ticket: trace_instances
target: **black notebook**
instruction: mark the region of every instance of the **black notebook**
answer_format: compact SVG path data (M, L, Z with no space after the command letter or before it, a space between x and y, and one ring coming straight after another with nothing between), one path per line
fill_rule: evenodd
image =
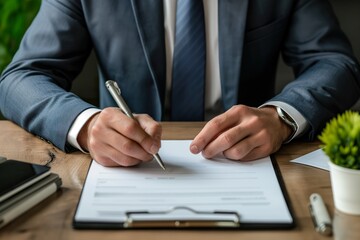
M11 221L37 204L45 199L58 190L62 183L61 180L57 174L51 172L49 167L37 164L33 164L16 160L6 160L0 163L0 228L4 226Z

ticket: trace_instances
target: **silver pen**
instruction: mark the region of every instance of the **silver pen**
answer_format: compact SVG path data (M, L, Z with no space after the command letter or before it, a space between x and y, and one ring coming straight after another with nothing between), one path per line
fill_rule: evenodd
M309 206L310 212L311 215L315 226L316 231L324 235L331 235L332 233L332 222L328 212L321 196L317 193L313 193L310 197L310 202Z
M118 105L121 110L129 117L136 120L133 115L131 111L127 105L124 99L122 98L120 89L115 81L109 80L107 80L106 83L105 82L107 88L115 101ZM158 153L154 154L153 155L153 156L156 160L163 170L165 170L165 168L164 164L161 159Z

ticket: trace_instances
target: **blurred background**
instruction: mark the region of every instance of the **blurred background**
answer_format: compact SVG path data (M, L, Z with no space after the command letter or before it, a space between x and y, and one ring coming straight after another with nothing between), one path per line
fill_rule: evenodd
M18 46L23 35L39 8L41 0L0 0L0 73L10 61ZM347 35L353 47L354 52L357 58L360 59L360 0L330 0L342 28ZM97 106L99 101L97 75L96 59L93 53L91 54L83 70L74 83L72 91L86 101L91 103ZM277 91L280 91L285 84L293 79L292 69L288 68L279 58L279 64L277 74ZM360 101L352 108L360 110ZM0 112L0 119L4 119L3 118Z

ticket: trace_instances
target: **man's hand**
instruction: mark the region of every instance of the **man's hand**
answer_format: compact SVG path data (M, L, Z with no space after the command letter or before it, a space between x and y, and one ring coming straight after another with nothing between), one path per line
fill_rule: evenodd
M195 154L202 152L202 155L206 158L211 158L223 154L227 159L247 161L258 159L269 155L277 151L285 140L290 136L292 129L280 120L274 107L254 108L242 105L238 105L233 107L226 112L216 117L207 123L198 135L194 139L190 146L190 151Z
M102 165L107 166L131 166L136 165L144 161L149 161L153 158L152 154L158 153L161 143L161 136L162 132L161 125L155 121L149 116L145 114L134 115L137 121L128 117L117 108L107 108L102 111L91 118L84 126L81 130L77 139L81 147L88 150L93 159Z

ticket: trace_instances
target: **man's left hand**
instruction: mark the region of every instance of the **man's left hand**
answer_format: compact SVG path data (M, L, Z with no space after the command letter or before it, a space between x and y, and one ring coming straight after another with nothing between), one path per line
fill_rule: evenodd
M236 105L224 113L216 117L209 121L191 143L190 147L190 151L195 154L201 153L206 158L212 158L216 156L223 155L229 159L247 161L253 160L265 157L277 151L285 140L290 136L292 129L280 119L276 111L275 107L269 106L261 108L254 108L243 105Z

